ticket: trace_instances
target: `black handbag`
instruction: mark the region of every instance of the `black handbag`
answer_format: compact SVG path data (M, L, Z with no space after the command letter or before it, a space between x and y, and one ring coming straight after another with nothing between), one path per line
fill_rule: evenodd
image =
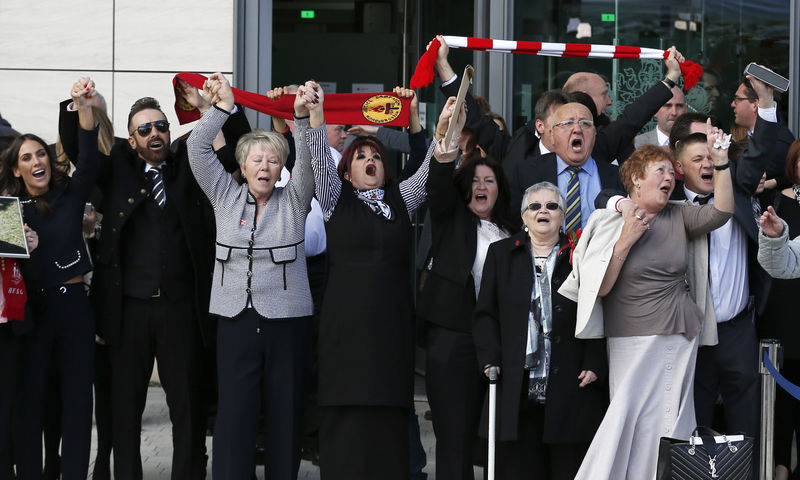
M688 480L709 479L732 480L751 480L753 465L753 438L742 435L725 436L707 427L697 427L688 440L664 437L660 438L657 475L656 480Z

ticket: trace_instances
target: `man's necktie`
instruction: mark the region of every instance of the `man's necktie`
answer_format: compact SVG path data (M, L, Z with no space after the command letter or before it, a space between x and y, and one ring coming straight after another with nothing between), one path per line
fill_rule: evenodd
M702 197L698 196L695 198L696 202L700 205L705 205L709 203L710 199L712 199L714 195L713 191L712 194L711 192L708 196Z
M152 196L160 208L163 208L165 204L165 197L164 186L160 168L153 167L146 173L146 177L152 182Z
M566 196L566 201L567 205L565 215L565 232L575 231L581 227L581 213L580 190L580 185L578 175L581 167L568 166L567 170L570 174Z

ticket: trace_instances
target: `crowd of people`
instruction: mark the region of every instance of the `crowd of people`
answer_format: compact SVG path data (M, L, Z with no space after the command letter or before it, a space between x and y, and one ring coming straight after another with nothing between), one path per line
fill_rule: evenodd
M611 104L606 81L595 73L577 72L559 89L544 92L534 104L534 119L513 133L483 100L468 93L461 108L455 98L460 81L448 60L448 49L442 37L435 66L446 100L430 141L419 123L417 93L397 86L393 93L411 100L409 130L326 124L324 88L314 81L270 90L271 100L294 93L293 120L273 119L273 131L252 129L225 76L213 73L200 90L178 81L178 93L203 115L189 134L172 142L169 123L156 98L142 97L129 109L127 138L116 138L92 79L79 77L61 106L56 149L35 135L5 131L0 159L0 191L21 200L29 259L0 258L0 479L85 479L89 471L93 402L98 446L93 478L142 479L141 422L155 360L166 396L173 433L172 479L201 479L207 475L206 431L213 430L212 478L241 480L254 476L257 443L262 445L267 478L296 479L302 450L313 449L325 479L421 479L419 431L413 404L416 317L425 322L425 382L436 441L436 479L473 480L474 446L488 435L486 393L490 368L499 372L497 411L497 479L654 479L660 437L688 438L698 425L759 438L758 338L778 338L784 345L784 377L800 382L800 338L789 313L800 266L800 144L778 116L773 88L751 76L743 77L732 102L736 125L723 126L712 116L688 111L681 80L682 55L673 46L664 60L665 76L612 121L605 112ZM780 392L775 407L775 479L789 479L793 438L800 433L798 402ZM417 273L411 258L415 217L425 222ZM410 154L398 177L388 159L394 150ZM747 133L737 141L724 133L736 127ZM415 304L411 277L421 278ZM639 133L655 117L655 129Z

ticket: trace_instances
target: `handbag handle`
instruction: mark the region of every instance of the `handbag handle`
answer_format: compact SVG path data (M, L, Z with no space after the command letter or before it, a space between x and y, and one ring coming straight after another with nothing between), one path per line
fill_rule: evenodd
M738 447L732 444L731 442L725 434L722 434L716 431L711 428L703 426L697 426L690 437L689 441L690 445L689 454L694 456L695 450L695 438L699 438L703 437L699 434L701 430L705 433L710 433L712 440L717 436L721 436L723 440L727 445L727 447L732 454L738 451ZM716 443L715 439L713 443Z

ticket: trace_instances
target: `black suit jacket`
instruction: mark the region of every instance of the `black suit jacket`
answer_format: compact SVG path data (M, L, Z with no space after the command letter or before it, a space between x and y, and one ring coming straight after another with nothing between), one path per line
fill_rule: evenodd
M524 369L529 310L533 285L533 271L528 233L520 232L490 246L484 267L480 293L473 321L473 336L476 346L479 365L499 365L501 369L497 400L497 438L502 441L517 439L518 422L523 386L527 384L527 373ZM605 413L608 404L607 361L604 339L580 340L575 338L576 303L558 294L557 290L571 272L570 250L566 249L559 254L551 280L553 327L550 338L552 347L543 432L543 441L547 443L578 442L590 442ZM598 375L598 380L580 389L578 376L582 370L590 370ZM561 247L567 244L566 237L561 238Z
M102 192L102 200L97 210L103 213L102 233L95 252L95 262L90 297L95 311L98 333L110 345L118 344L120 337L123 299L121 261L122 237L125 226L135 209L140 208L150 194L150 185L144 174L144 162L127 143L117 143L112 149L110 156L104 160L97 184ZM168 202L175 202L192 264L194 292L193 296L194 312L203 341L207 345L215 340L214 323L208 313L214 257L215 226L213 209L197 183L191 171L185 142L180 142L175 153L170 154L163 169L163 179ZM226 133L226 140L236 138L250 129L241 107L226 123L223 129ZM78 126L77 112L67 112L63 107L60 112L59 131L62 141L74 135Z
M556 153L552 152L545 155L541 155L534 158L530 156L524 161L517 164L512 172L508 172L511 193L510 212L513 218L519 218L523 192L530 186L541 181L547 181L558 186ZM624 187L620 178L617 166L601 161L596 161L602 189L613 189L624 191ZM582 199L580 201L594 203L595 199Z
M749 192L755 192L763 172L767 172L768 179L784 176L787 156L789 147L794 140L794 135L783 122L769 122L758 116L753 134L749 140L748 145L742 153L735 181L740 187Z
M610 163L617 159L619 164L623 163L630 155L634 151L633 140L639 132L652 118L659 109L673 97L670 89L660 81L628 106L616 119L607 125L597 129L597 136L592 153L592 157L599 162L606 162Z
M455 162L442 163L432 160L426 186L432 232L432 244L431 248L432 266L429 270L423 289L417 303L417 312L419 316L429 322L454 330L467 333L471 332L472 316L476 300L473 276L471 272L477 250L477 223L474 216L465 205L453 182L453 174L455 170Z

